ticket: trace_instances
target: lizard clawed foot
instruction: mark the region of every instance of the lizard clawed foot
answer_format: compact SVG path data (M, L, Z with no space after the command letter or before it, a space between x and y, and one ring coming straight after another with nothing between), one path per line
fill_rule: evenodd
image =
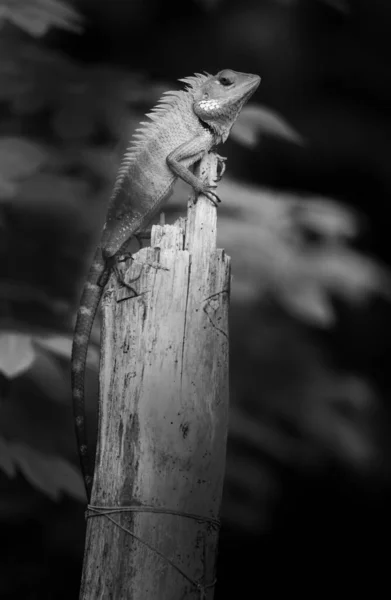
M216 206L221 202L220 197L219 199L218 195L213 192L206 192L205 196Z
M207 197L216 207L218 203L221 203L221 200L217 194L213 191L212 190L217 188L217 185L213 184L209 184L205 188L201 193Z
M211 191L207 191L203 193L217 208L218 203L221 203L221 199L215 193ZM215 185L214 187L216 187Z
M137 280L140 276L136 277L137 278L132 279L130 283L125 281L122 274L116 266L112 269L116 276L118 281L121 285L129 290L133 294L132 297L136 298L139 294L131 284L132 283Z
M115 262L118 263L126 262L128 260L133 258L132 254L129 250L129 252L124 252L120 254L115 256ZM115 269L115 265L114 263L114 267Z
M198 194L201 194L207 197L216 207L218 203L222 203L220 199L216 193L212 191L213 189L217 188L217 185L213 184L205 184L204 186L197 190ZM196 203L198 198L196 194L194 203Z
M139 294L131 284L139 279L141 275L141 270L138 276L130 280L130 282L125 281L122 273L119 269L116 263L113 267L113 271L119 283L124 287L125 287L131 291L133 295L132 297L137 297ZM122 256L120 261L119 259L118 262L123 262L128 258L133 259L132 255L130 253L129 256L125 255Z
M226 165L225 162L227 159L227 157L223 157L217 154L216 153L216 157L218 162L218 167L217 165L218 171L216 180L219 181L221 180L224 174L226 169Z

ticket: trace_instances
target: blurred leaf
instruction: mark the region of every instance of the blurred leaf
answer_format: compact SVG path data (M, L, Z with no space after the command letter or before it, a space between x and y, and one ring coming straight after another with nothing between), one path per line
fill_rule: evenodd
M36 353L36 358L33 365L28 374L30 380L34 381L38 387L44 392L47 397L56 402L67 405L69 404L69 393L70 393L68 376L65 378L64 371L54 359L52 354L48 354L42 351Z
M47 152L39 145L21 138L8 137L4 137L0 139L0 181L6 182L28 177L38 170L44 164L48 158Z
M341 460L347 462L356 469L370 466L376 455L376 441L373 436L371 419L376 411L376 405L377 399L371 386L364 380L349 373L339 374L325 369L319 373L317 378L313 379L305 392L309 400L306 409L303 413L302 425L307 435L315 441L318 445L322 445Z
M389 300L391 296L391 277L389 272L374 261L363 255L351 249L338 246L334 248L324 248L309 256L308 263L312 272L314 280L316 280L328 290L338 295L353 304L361 304L367 300L369 296L376 292Z
M286 294L280 289L278 295L280 301L284 304L287 309L297 317L315 326L326 327L333 325L335 318L333 307L327 292L314 282L308 282L298 281L297 289L290 287L286 290Z
M60 499L64 492L77 500L85 501L85 493L82 478L77 469L69 462L59 457L51 457L21 442L8 442L8 454L14 464L29 482L33 486L55 501Z
M2 20L8 20L33 36L42 36L52 27L57 27L81 33L80 21L80 17L76 11L60 0L1 0L0 11L0 27Z
M334 321L333 296L352 304L363 303L376 294L391 300L391 274L386 267L349 246L350 237L354 239L358 232L358 221L355 212L333 200L304 198L293 194L285 194L236 183L226 178L220 185L225 202L220 214L219 243L232 257L233 275L232 300L255 302L261 297L273 297L290 313L313 326L330 326ZM309 230L316 234L314 241L308 241ZM231 211L236 215L234 220Z
M31 366L36 356L35 350L32 344L32 336L12 332L6 333L0 333L0 371L5 374L8 378L14 378L22 373L27 371Z
M258 420L254 420L253 415L247 414L240 405L234 402L230 410L229 433L229 439L234 442L245 443L254 452L263 453L267 452L275 460L287 463L292 462L297 462L297 455L295 443L290 439L282 434L279 430L273 427L264 416L262 421Z
M356 215L353 210L333 200L322 198L311 198L311 200L298 200L296 205L293 206L294 214L292 218L297 219L299 226L308 227L309 230L316 234L324 236L330 239L353 238L359 233L359 229Z
M0 436L0 469L10 478L14 477L16 473L16 469L12 454L8 445L6 441Z
M286 309L297 317L311 324L323 327L332 325L334 321L334 310L332 300L334 296L355 305L362 304L376 294L390 299L391 285L391 277L387 271L363 255L342 246L330 247L325 246L319 249L309 249L307 253L296 252L287 245L284 258L270 266L273 270L269 273L271 288L278 299Z
M61 357L69 360L71 355L72 341L71 337L61 336L52 336L50 337L39 337L35 338L36 343L56 354Z
M230 451L229 447L226 468L222 509L222 517L225 523L235 526L239 521L241 527L253 535L263 533L270 523L269 505L274 499L278 492L278 484L274 478L274 474L263 465L258 456L243 454L237 451ZM251 486L251 493L248 492Z
M251 104L243 108L240 115L231 132L231 138L246 147L253 148L258 144L262 135L267 135L283 139L297 144L304 145L305 141L300 134L293 129L277 112L263 106L255 104Z
M1 173L0 174L0 199L10 199L14 197L16 195L17 191L17 184L16 186L14 182L7 181L3 179Z
M72 337L64 336L51 336L49 337L35 337L34 340L40 346L69 361L71 356L72 344ZM99 364L99 350L96 348L90 345L88 352L87 363L90 368L97 369Z

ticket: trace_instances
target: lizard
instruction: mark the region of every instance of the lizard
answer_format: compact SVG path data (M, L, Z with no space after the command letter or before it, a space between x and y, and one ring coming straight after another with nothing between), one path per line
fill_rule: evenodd
M147 114L149 121L140 123L141 127L134 132L121 164L108 205L107 215L101 238L83 288L75 326L72 349L72 399L76 434L82 473L89 502L92 485L87 444L84 399L84 383L88 345L92 327L103 292L118 257L125 254L124 249L129 240L143 230L171 194L174 183L179 178L190 185L196 193L205 195L214 203L221 201L213 190L217 186L204 183L190 170L203 156L219 144L225 142L242 108L260 84L260 76L226 69L213 76L205 72L178 80L185 84L185 90L165 92L151 112ZM219 180L225 169L224 158L218 156Z

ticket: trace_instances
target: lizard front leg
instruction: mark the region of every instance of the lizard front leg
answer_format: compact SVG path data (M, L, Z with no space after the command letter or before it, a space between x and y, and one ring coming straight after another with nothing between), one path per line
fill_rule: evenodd
M212 185L203 182L191 172L186 165L192 165L202 158L206 152L210 149L210 138L205 135L197 135L189 141L182 144L168 155L166 159L167 164L174 174L193 187L196 192L205 195L214 203L221 201L213 189L218 186Z

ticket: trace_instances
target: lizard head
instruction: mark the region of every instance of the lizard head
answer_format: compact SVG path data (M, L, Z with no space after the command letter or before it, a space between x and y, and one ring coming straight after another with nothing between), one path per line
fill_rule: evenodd
M209 75L201 84L198 88L192 90L194 99L193 110L200 120L206 123L220 138L222 142L225 142L233 125L235 122L242 108L258 87L262 79L257 75L242 73L227 69L221 71L215 76Z

